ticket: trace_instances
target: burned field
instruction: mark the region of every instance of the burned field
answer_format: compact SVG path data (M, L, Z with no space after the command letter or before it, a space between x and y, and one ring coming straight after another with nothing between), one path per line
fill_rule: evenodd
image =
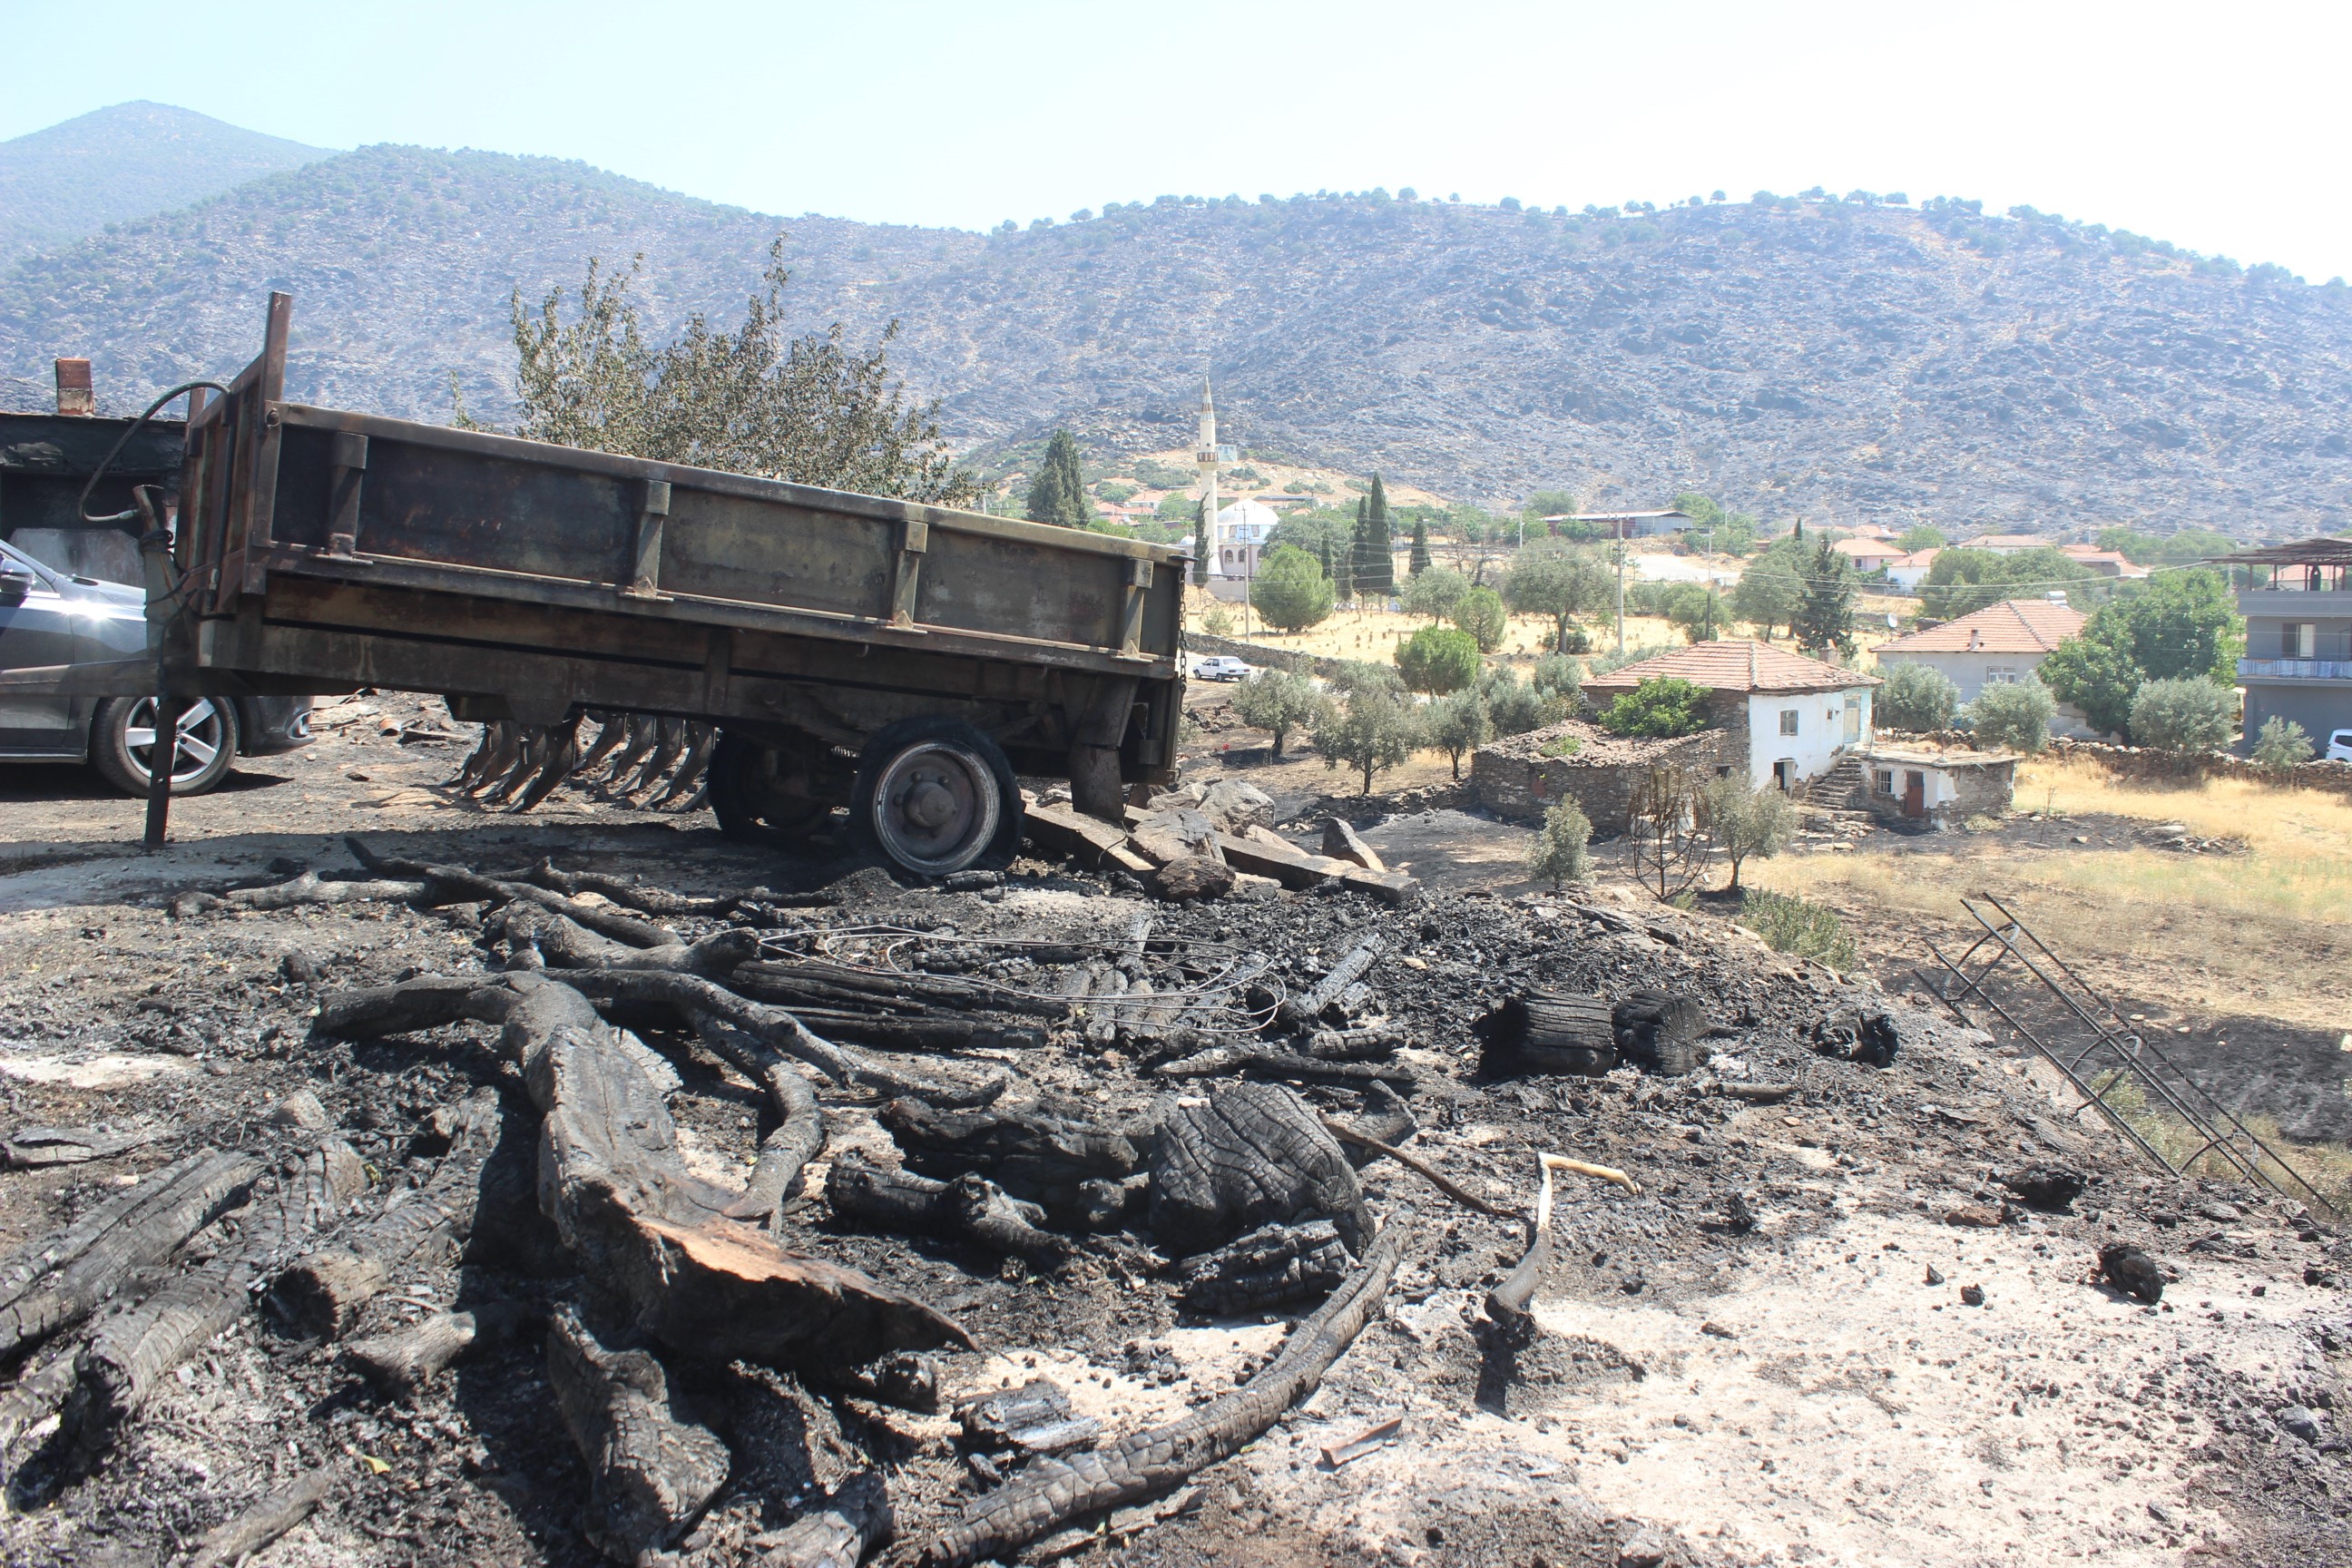
M1328 884L1171 904L1038 841L1008 872L905 888L877 868L757 857L698 826L525 841L406 821L240 876L167 870L6 913L3 1317L8 1562L283 1563L974 1562L1569 1563L2042 1560L2320 1562L2351 1552L2337 1398L2351 1250L2329 1226L2266 1194L2144 1175L2026 1059L1863 979L1788 963L1729 923L1602 892L1505 900ZM1543 1154L1598 1169L1554 1168L1548 1241L1530 1246Z

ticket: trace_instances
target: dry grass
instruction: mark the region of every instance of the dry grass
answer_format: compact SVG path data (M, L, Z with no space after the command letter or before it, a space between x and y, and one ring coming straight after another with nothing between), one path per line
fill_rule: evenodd
M2221 1016L2255 1014L2303 1027L2337 1031L2352 1028L2352 804L2335 796L2223 779L2170 787L2120 783L2090 766L2039 761L2021 769L2017 806L2065 818L2096 813L2183 824L2198 837L2243 838L2245 855L2193 855L2150 849L2058 851L2011 847L1989 835L1960 842L1952 854L1864 854L1785 858L1754 866L1750 880L1836 908L1878 957L1906 963L1923 954L1920 937L1965 928L1958 895L1987 889L2000 895L2104 989Z

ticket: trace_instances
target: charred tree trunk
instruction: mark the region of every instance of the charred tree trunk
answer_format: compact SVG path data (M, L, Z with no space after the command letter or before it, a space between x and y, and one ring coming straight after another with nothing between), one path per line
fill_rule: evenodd
M614 1350L604 1345L568 1307L558 1313L549 1335L549 1375L562 1417L590 1471L591 1488L586 1533L607 1555L626 1565L669 1547L692 1525L727 1479L731 1455L709 1428L677 1417L661 1363L644 1350Z
M348 1362L373 1382L402 1399L411 1399L438 1374L477 1347L509 1337L539 1318L539 1314L519 1302L500 1302L472 1310L434 1314L396 1331L351 1342L343 1352Z
M1043 1209L1011 1199L992 1183L972 1173L946 1183L874 1164L852 1149L834 1159L826 1181L826 1197L837 1215L895 1230L940 1236L1048 1265L1058 1265L1069 1257L1070 1246L1064 1238L1039 1228Z
M1685 994L1643 990L1630 993L1618 1002L1612 1013L1618 1054L1649 1072L1664 1076L1683 1076L1696 1069L1706 1058L1704 1041L1706 1026L1704 1005L1696 997Z
M1507 999L1472 1027L1484 1045L1482 1069L1495 1076L1526 1073L1599 1076L1612 1070L1618 1059L1612 1006L1601 997L1540 990L1532 990Z

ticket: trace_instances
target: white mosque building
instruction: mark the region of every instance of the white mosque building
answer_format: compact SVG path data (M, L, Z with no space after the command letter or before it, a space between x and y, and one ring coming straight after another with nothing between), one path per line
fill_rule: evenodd
M1272 508L1255 500L1241 500L1219 510L1212 537L1211 576L1245 584L1257 576L1268 540L1280 517Z

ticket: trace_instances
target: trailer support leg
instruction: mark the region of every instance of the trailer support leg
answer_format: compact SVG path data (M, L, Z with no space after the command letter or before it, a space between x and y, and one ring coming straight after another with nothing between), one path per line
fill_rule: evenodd
M192 703L184 697L159 692L156 706L154 738L149 752L150 780L146 805L142 849L149 853L162 848L166 841L173 777L177 769L179 725Z
M1079 744L1070 747L1069 764L1073 805L1079 813L1118 825L1124 825L1124 788L1121 781L1118 752L1114 748Z

